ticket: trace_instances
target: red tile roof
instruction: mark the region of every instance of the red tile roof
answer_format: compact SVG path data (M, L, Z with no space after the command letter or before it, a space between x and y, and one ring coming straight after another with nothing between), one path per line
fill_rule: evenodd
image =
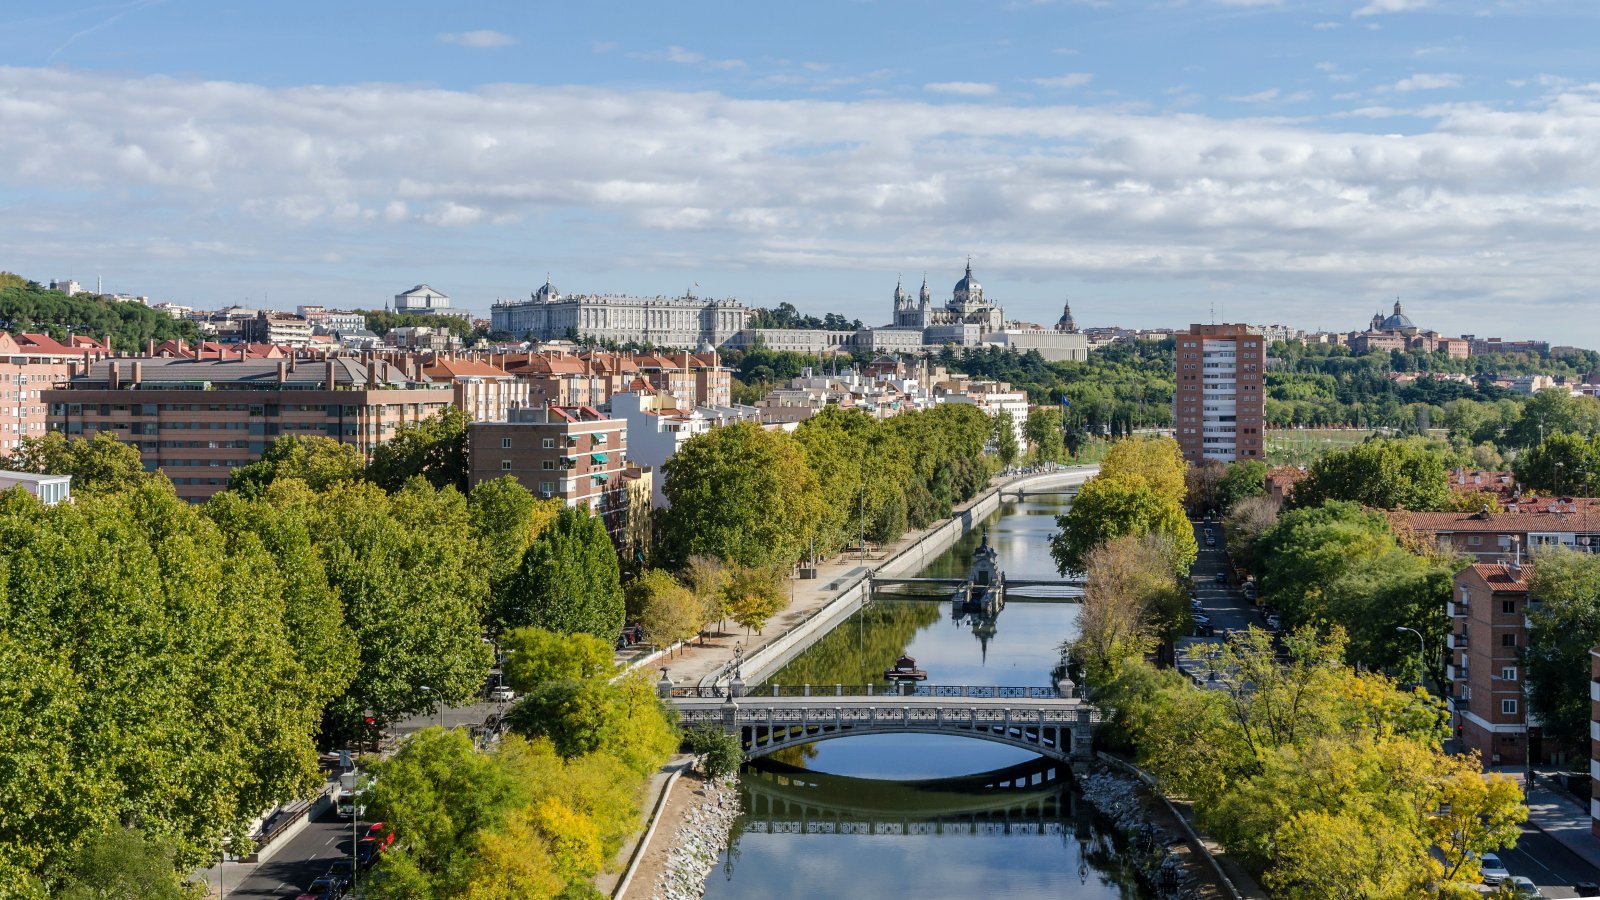
M1463 532L1498 533L1545 532L1567 532L1583 529L1586 515L1594 527L1600 527L1600 498L1573 498L1561 499L1525 497L1509 505L1504 512L1488 514L1465 512L1418 512L1392 511L1387 513L1392 521L1420 532L1434 533Z
M454 359L437 359L427 365L423 371L431 378L483 377L502 378L511 378L510 373L500 368L484 363L472 360Z
M1514 567L1506 564L1477 563L1470 567L1482 580L1496 591L1510 593L1527 591L1534 570L1531 564Z

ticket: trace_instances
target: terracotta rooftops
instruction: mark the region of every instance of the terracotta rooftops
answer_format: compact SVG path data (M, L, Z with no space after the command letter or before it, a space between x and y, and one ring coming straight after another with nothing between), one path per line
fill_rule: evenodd
M1533 571L1532 565L1523 565L1519 566L1500 564L1478 563L1471 566L1472 570L1497 592L1505 592L1509 593L1524 592L1528 590Z

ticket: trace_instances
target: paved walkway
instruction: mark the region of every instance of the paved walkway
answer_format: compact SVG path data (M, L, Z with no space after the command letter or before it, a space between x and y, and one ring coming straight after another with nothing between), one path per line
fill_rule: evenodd
M741 647L745 657L777 640L836 598L854 579L848 577L861 567L877 568L911 546L924 535L945 522L941 520L927 529L910 531L888 546L867 554L864 562L859 553L842 553L819 564L816 579L790 578L791 603L785 610L768 622L762 633L745 634L730 623L732 633L717 633L683 648L670 657L663 657L641 667L657 678L656 670L664 666L675 686L697 686L701 679L717 671L732 661L736 648ZM1050 473L1037 474L991 481L991 490L1021 479ZM958 515L975 505L985 494L981 494L953 510ZM1060 468L1056 474L1081 472L1090 467L1073 466ZM628 662L628 657L619 655L618 662ZM844 582L835 589L835 582Z

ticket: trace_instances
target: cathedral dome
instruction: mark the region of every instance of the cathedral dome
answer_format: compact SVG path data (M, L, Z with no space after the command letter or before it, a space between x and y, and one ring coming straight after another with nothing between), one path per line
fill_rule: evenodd
M547 275L547 281L533 295L534 299L544 301L560 299L561 295L558 289L555 288Z
M1383 320L1378 330L1387 331L1397 331L1416 330L1417 326L1403 313L1401 305L1397 300L1394 306L1393 314Z
M977 294L982 291L982 287L973 276L970 261L969 261L966 268L964 277L955 285L954 292L957 294Z

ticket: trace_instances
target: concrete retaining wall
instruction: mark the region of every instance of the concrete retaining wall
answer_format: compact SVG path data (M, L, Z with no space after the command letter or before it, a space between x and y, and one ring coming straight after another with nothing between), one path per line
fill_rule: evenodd
M1000 507L1002 493L1076 486L1098 473L1099 466L1081 466L1059 472L1019 478L983 492L964 510L935 526L873 570L880 576L909 577L920 571ZM761 682L801 653L819 636L826 633L860 608L867 598L867 576L863 571L842 585L836 598L777 640L745 658L741 667L745 682L752 685Z

